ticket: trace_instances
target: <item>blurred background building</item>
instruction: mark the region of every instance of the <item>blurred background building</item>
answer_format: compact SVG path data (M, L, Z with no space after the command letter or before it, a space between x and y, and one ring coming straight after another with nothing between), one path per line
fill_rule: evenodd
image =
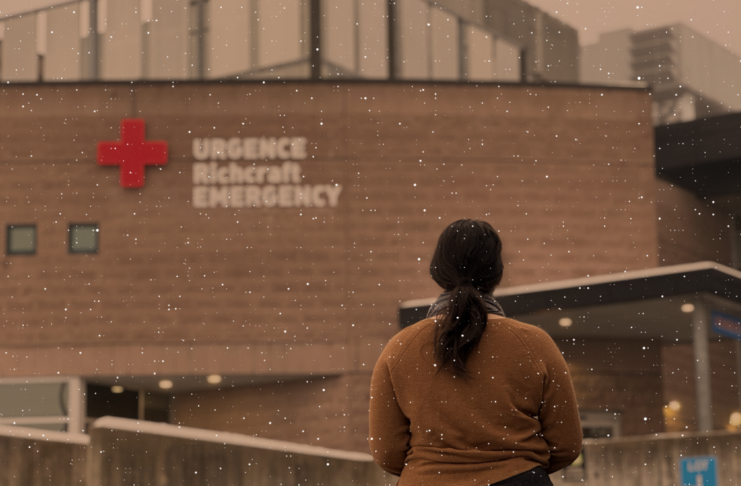
M580 58L580 81L586 84L610 84L633 81L644 81L651 85L653 100L653 119L655 125L692 121L696 119L723 115L741 110L741 59L723 47L683 24L676 24L643 31L622 30L601 35L597 43L582 48Z
M84 0L71 2L59 1L44 9L29 12L22 7L8 13L0 28L2 44L2 66L0 80L7 82L64 81L258 79L389 79L493 81L540 81L577 82L579 49L576 30L520 0L490 1L458 1L308 0Z

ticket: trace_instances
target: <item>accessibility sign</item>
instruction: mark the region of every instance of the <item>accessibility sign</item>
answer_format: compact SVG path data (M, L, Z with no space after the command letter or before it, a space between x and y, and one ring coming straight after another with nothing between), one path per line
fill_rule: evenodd
M715 332L732 338L741 340L741 322L738 318L723 314L714 310L711 314L712 327Z
M682 486L717 486L716 460L716 456L695 456L681 459L680 466Z

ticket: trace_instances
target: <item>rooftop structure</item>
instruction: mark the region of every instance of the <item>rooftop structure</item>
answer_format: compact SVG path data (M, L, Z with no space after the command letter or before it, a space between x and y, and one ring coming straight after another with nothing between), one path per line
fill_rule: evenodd
M684 122L710 116L716 116L741 110L741 58L682 23L638 32L623 30L601 35L597 43L583 48L580 59L581 82L591 84L618 84L629 81L644 81L649 83L653 92L653 120L655 125Z
M520 0L493 1L355 0L286 0L279 2L252 0L51 0L44 9L28 11L31 7L6 10L0 24L0 82L17 82L169 80L258 79L334 79L339 78L474 81L524 81L576 83L578 76L578 47L576 30Z

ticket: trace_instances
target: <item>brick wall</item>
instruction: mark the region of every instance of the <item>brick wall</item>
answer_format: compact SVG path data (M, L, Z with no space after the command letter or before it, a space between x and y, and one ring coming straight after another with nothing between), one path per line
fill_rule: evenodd
M298 377L348 374L347 397L358 396L360 405L332 405L331 412L368 407L363 387L382 346L397 330L397 307L402 300L435 296L439 291L429 277L427 265L444 224L463 217L489 220L501 233L506 261L505 286L654 267L659 261L649 92L641 90L484 84L376 83L202 83L11 85L0 90L0 218L3 224L36 223L39 249L35 255L3 255L0 289L7 296L0 318L0 376L70 374L94 379L124 375L170 377L210 374ZM307 136L309 159L300 162L305 183L343 185L337 207L236 209L230 208L197 209L192 206L192 142L193 137ZM169 142L170 162L163 168L148 168L142 190L120 188L118 169L95 165L96 142L119 139L119 123L123 117L144 117L148 139ZM88 222L100 225L100 253L68 254L68 224ZM177 418L191 399L174 390ZM295 387L287 382L270 389L280 397ZM364 431L346 442L363 451ZM194 426L214 426L216 418L200 417ZM341 426L362 432L364 425L350 421ZM310 426L320 431L325 417L316 416Z
M664 401L662 390L661 346L651 340L604 339L574 339L557 341L569 366L581 412L593 412L618 413L620 417L622 435L637 435L664 432L664 422L661 412Z
M239 388L177 394L171 401L171 423L193 427L227 431L345 450L368 451L368 411L370 380L370 374L343 375L310 377Z
M662 350L662 380L666 405L673 400L680 402L681 409L674 411L669 409L665 411L666 428L668 432L697 431L697 426L694 358L692 344L678 343L671 345L663 345ZM728 340L722 340L712 336L709 345L713 423L714 429L728 428L731 413L739 410L739 384L735 342Z
M40 249L35 256L4 256L4 291L12 297L4 312L3 342L9 345L101 345L138 343L291 341L306 342L392 335L398 301L437 293L426 271L436 238L446 222L462 217L487 218L502 232L508 263L504 286L654 266L657 260L652 161L652 131L648 122L648 96L644 91L484 86L383 84L199 84L81 85L5 87L1 95L3 223L36 222ZM311 158L302 164L306 182L341 182L344 187L338 208L274 209L195 209L191 207L191 138L197 135L283 135L308 136ZM117 168L100 168L93 162L96 141L118 139L118 122L129 115L146 118L148 138L170 142L170 165L146 170L146 186L140 190L121 190ZM94 255L70 255L67 250L68 223L99 222L101 253Z
M659 236L659 261L662 266L708 260L731 266L733 261L732 232L734 225L733 216L725 209L719 206L711 199L702 199L685 189L660 179L656 179L657 214L660 219L657 227Z

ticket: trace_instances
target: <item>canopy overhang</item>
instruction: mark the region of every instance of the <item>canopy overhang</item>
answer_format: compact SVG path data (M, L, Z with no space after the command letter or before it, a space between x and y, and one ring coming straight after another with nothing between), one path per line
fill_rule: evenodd
M741 316L741 271L713 262L697 262L686 264L633 271L498 289L494 294L508 316L544 328L553 338L619 338L654 339L669 342L693 340L693 314L684 304L732 316ZM406 327L424 318L434 298L402 302L399 315L401 327ZM567 327L559 323L564 318L571 319L571 325Z
M494 294L508 315L521 321L541 327L555 339L621 339L651 340L664 343L691 342L693 347L698 418L698 429L704 431L712 430L711 369L710 371L709 339L729 339L728 335L713 329L721 314L734 328L741 328L741 272L715 262L698 262L689 264L671 266L499 289ZM403 302L400 308L400 325L405 327L423 319L435 298ZM741 343L736 340L736 355L741 357Z

